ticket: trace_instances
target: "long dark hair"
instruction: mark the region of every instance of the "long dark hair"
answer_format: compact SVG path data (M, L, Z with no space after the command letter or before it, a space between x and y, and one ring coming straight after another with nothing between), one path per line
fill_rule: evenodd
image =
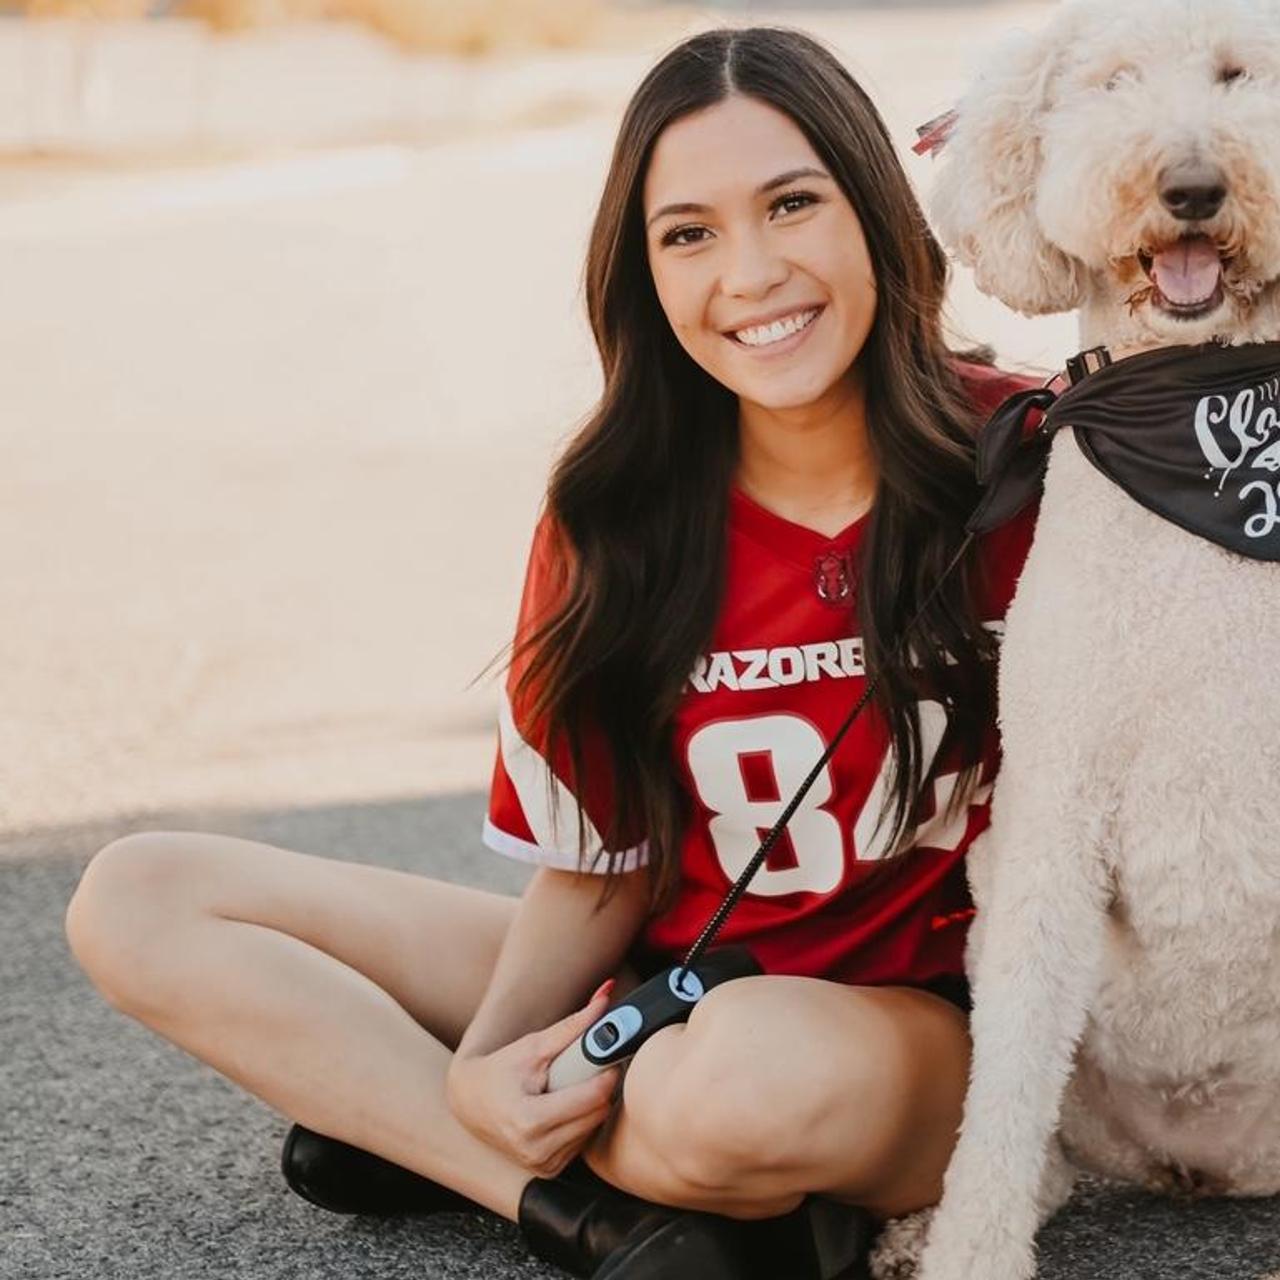
M563 591L557 607L519 643L524 669L517 688L554 741L565 742L578 795L589 771L603 770L615 804L596 856L610 860L641 830L649 841L654 907L667 903L679 877L680 839L691 801L678 783L671 743L673 716L696 659L712 636L722 596L730 483L737 458L737 396L704 372L680 347L659 304L646 256L642 187L654 144L667 125L736 93L751 96L785 113L801 129L851 203L864 230L878 285L878 313L859 359L866 389L869 440L878 470L878 491L860 547L857 600L867 671L878 679L877 702L891 732L894 778L881 820L892 822L892 852L908 845L922 768L917 699L926 695L943 702L949 721L942 750L959 743L967 765L952 796L953 808L965 804L977 780L982 744L994 714L993 640L978 619L972 596L975 565L970 554L928 605L907 649L896 642L961 545L964 521L978 498L973 473L974 417L942 337L940 317L948 274L944 253L928 228L878 111L836 57L811 37L786 28L715 29L682 42L649 71L625 110L590 239L585 278L589 316L604 371L604 394L553 470L546 507L564 542ZM611 750L586 758L578 728L597 724Z

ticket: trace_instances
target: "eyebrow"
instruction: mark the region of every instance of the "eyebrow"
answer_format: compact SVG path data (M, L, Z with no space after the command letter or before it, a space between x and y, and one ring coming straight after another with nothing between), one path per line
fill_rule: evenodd
M754 194L758 196L764 195L778 188L789 184L801 178L816 178L831 181L830 175L823 171L809 166L805 166L790 170L771 179L757 188ZM649 227L660 218L671 214L704 213L709 211L709 206L702 204L685 202L665 205L652 214L645 225Z

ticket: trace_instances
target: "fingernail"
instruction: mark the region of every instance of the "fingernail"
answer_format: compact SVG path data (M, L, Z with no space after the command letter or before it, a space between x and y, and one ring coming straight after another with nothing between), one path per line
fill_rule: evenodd
M601 984L592 997L592 1001L609 994L612 990L615 984L615 979L611 978Z

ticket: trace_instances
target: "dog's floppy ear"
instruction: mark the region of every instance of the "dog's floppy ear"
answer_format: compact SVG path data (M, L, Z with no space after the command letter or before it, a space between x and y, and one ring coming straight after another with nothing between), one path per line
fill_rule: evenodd
M1035 315L1072 310L1083 300L1083 266L1045 239L1035 213L1036 188L1041 167L1041 128L1064 42L1070 38L1061 19L1033 37L1025 34L1008 44L960 104L954 130L946 141L943 164L930 203L939 236L963 264L973 268L978 286L1020 312Z

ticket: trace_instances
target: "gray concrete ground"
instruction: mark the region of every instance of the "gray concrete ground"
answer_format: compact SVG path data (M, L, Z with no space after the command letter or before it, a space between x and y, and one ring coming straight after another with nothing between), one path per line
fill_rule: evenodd
M527 1255L514 1229L489 1217L461 1215L399 1221L341 1218L314 1208L289 1193L278 1172L278 1154L288 1121L205 1066L107 1006L75 967L65 946L60 917L88 855L117 834L144 828L215 830L324 855L371 862L517 893L525 870L477 848L481 796L466 794L445 798L285 809L168 811L9 838L0 861L0 981L0 1276L5 1280L486 1280L549 1280L554 1274ZM1042 1280L1254 1280L1280 1265L1280 1215L1274 1202L1205 1202L1190 1206L1090 1183L1042 1234Z

